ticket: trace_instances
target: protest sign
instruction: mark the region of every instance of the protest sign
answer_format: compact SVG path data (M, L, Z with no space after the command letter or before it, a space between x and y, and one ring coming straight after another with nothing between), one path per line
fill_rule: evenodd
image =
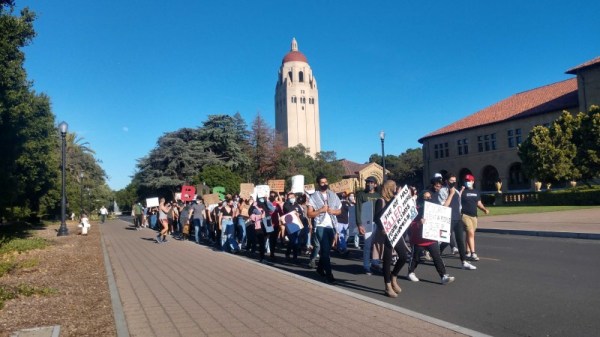
M203 197L205 205L214 205L218 204L220 200L219 198L219 194L215 194L205 194Z
M184 201L190 201L194 200L195 194L196 194L194 186L190 186L184 185L181 190L181 200Z
M255 194L257 198L268 198L270 193L270 187L267 185L258 185L256 186L255 187L254 194Z
M334 183L330 184L329 187L333 192L338 193L346 192L348 193L354 191L354 179L342 179L341 181Z
M307 184L309 185L304 185L304 191L309 194L312 194L316 192L314 184Z
M451 213L451 208L429 202L425 202L423 218L424 219L422 237L429 240L438 241L449 243L450 239Z
M245 200L249 199L251 197L254 190L254 184L250 183L241 183L240 186L240 195L239 193L240 198L244 199Z
M159 205L159 198L157 197L153 197L155 198L147 198L146 201L146 207L158 207Z
M389 205L380 218L384 230L393 247L398 242L412 221L417 215L416 205L407 186L405 185L395 197L395 198L391 200Z
M304 193L304 176L302 175L298 175L291 177L291 183L292 187L291 188L291 192L296 193Z
M297 232L303 228L303 225L296 211L293 211L286 214L282 217L283 221L285 224L286 229L289 234L292 234Z
M361 222L364 227L365 232L364 236L365 240L369 238L372 234L374 229L373 216L374 205L374 201L367 201L362 204L361 211Z
M285 188L285 180L268 180L267 183L270 189L270 191L272 191L280 193L284 192Z

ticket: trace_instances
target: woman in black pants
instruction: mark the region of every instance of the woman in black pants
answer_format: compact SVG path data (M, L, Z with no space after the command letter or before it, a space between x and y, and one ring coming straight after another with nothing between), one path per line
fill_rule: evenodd
M265 205L261 203L254 203L249 207L250 221L251 225L247 229L248 250L250 254L254 254L256 247L257 242L259 246L259 262L264 262L266 246L264 245L266 244L265 229L263 224L263 220L266 215L264 207Z
M380 218L389 206L395 196L397 188L396 183L392 180L388 180L383 185L381 193L382 197L376 201L375 206L374 216L377 227L377 233L374 235L381 235L386 236L383 254L383 273L385 285L385 294L390 297L397 297L397 294L401 292L401 289L397 282L397 277L401 269L404 265L407 259L406 246L402 237L393 248L384 230ZM398 259L392 271L391 269L393 251L397 251Z

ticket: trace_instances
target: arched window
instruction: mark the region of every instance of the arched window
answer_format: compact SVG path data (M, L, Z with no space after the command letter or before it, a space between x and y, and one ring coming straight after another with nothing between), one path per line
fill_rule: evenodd
M293 73L294 72L290 71L288 72L288 76L291 82L293 82Z
M523 172L522 165L521 163L513 163L509 168L509 173L508 190L530 189L530 181L526 177Z
M498 170L493 166L489 165L484 167L482 172L482 176L480 180L481 182L478 188L482 191L496 191L495 183L499 181L499 175Z
M300 71L299 74L299 82L304 82L304 75L302 71Z
M297 103L297 97L296 96L292 96L291 98L291 102L293 103Z

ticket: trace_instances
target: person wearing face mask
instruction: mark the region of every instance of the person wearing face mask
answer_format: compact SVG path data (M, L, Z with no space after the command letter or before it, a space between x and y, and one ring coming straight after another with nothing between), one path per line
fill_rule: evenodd
M337 224L337 220L336 216L341 213L341 203L336 194L328 188L328 182L326 177L322 175L316 179L318 190L310 196L308 203L308 216L314 219L314 224L316 228L316 236L320 246L320 258L317 267L317 273L325 278L325 281L330 284L336 284L336 281L332 273L330 259L330 253L332 245L335 239L335 229Z
M295 212L298 217L302 222L304 227L304 220L305 216L302 207L297 203L296 196L293 192L288 192L287 198L283 205L283 213L286 214L293 212ZM293 262L296 263L298 262L298 254L300 250L300 240L299 242L300 230L293 233L287 232L288 239L286 251L286 260L290 260L290 254L293 253Z
M438 202L439 204L447 207L451 207L451 204L456 206L456 208L452 208L452 220L460 222L460 200L459 191L454 189L456 184L456 176L451 173L446 173L443 177L443 184L437 196ZM440 245L441 251L442 255L444 250L449 244L453 255L459 253L456 241L454 232L451 227L450 243L441 243ZM454 195L450 196L451 192ZM440 173L436 173L437 176Z
M467 234L466 242L467 246L467 251L466 258L472 261L478 261L479 259L475 250L475 232L477 228L477 209L481 209L485 214L489 214L489 212L482 203L479 191L474 189L474 185L475 179L473 175L467 174L465 177L465 185L466 189L461 193L461 203L462 207L461 214L462 212L461 219L462 223Z
M356 200L355 195L352 191L348 194L349 210L349 218L348 237L352 237L353 244L356 249L360 248L360 240L358 230L356 223Z
M355 211L356 218L356 222L359 234L364 236L363 257L363 265L365 272L365 274L370 275L372 274L371 270L372 264L378 266L375 259L372 260L371 252L373 236L374 231L372 230L373 222L372 213L371 215L371 219L363 223L362 209L367 202L371 203L371 209L374 209L374 204L377 199L381 198L381 194L377 190L377 180L374 176L370 176L365 181L365 190L358 193L357 196ZM368 232L365 228L365 226L371 226L371 231Z
M337 217L337 222L338 222L336 230L338 234L337 237L337 251L345 257L348 255L347 244L348 231L349 223L349 208L350 204L347 198L347 193L342 191L340 199L342 204L341 209L341 213Z

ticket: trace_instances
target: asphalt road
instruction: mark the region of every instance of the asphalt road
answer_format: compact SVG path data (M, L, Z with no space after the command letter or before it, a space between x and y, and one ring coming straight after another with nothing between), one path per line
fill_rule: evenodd
M414 283L405 278L407 266L402 269L399 283L403 290L398 298L392 299L383 295L383 276L375 274L370 276L363 274L362 261L362 251L352 249L348 258L332 257L333 270L339 287L382 301L493 336L598 336L600 332L600 260L600 240L588 240L477 233L477 251L481 260L473 263L479 268L474 271L461 270L459 258L447 254L444 258L448 273L456 277L456 282L442 286L433 264L427 262L419 265L415 273L422 281ZM285 262L283 250L277 250L277 262L270 265L316 280L322 280L315 271L304 268L308 258L301 256L300 265Z
M448 256L444 258L448 273L456 277L456 282L444 286L439 284L439 277L431 263L419 265L415 273L422 281L414 283L405 278L407 267L403 268L399 282L403 290L397 299L392 299L383 295L383 277L375 274L370 276L361 273L360 251L353 251L348 259L333 258L334 272L340 287L383 301L493 336L598 336L600 332L600 288L597 283L600 278L600 241L487 234L478 234L477 239L478 254L482 260L475 263L478 269L474 271L461 270L459 258ZM274 266L315 279L320 279L315 271L279 262Z

